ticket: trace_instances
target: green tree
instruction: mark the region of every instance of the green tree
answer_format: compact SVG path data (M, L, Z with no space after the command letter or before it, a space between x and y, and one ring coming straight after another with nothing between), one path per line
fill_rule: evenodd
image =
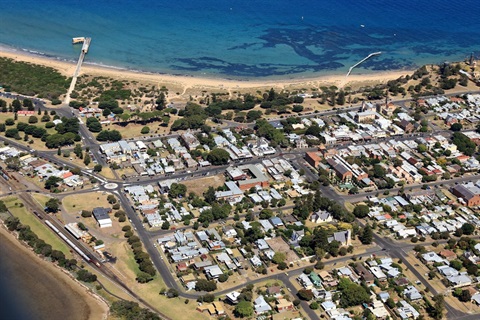
M207 203L211 204L216 201L215 190L212 186L209 186L207 190L207 191L204 192L204 198Z
M472 224L468 223L464 223L461 228L461 231L462 229L464 235L472 235L475 230L475 226Z
M83 158L83 154L82 145L80 144L76 144L73 150L74 154L79 158L81 159Z
M214 165L220 165L227 164L229 160L230 156L230 155L226 150L219 148L215 148L208 154L207 159L208 161Z
M77 273L77 280L78 280L89 283L94 282L97 280L97 276L84 269L80 269Z
M445 307L445 303L444 298L442 294L440 294L433 297L434 303L435 301L431 315L434 319L439 320L444 318Z
M272 260L275 264L279 264L285 261L286 257L285 253L281 252L276 252L273 257Z
M354 209L353 214L358 218L365 218L368 214L370 211L368 206L366 205L357 205Z
M50 198L45 204L45 205L49 212L58 212L60 203L59 204L59 200L55 198Z
M150 128L148 126L144 126L141 130L141 134L148 134L150 132Z
M179 196L183 197L185 196L187 192L187 188L185 185L177 183L172 183L170 187L170 189L168 193L170 197L175 198L179 197Z
M87 166L91 163L91 159L89 153L86 152L85 155L83 163Z
M362 233L359 238L363 245L364 244L371 244L373 241L373 231L370 225L368 223L364 229L363 229Z
M49 176L45 182L45 188L49 190L51 190L59 185L57 184L62 181L62 179L58 177L54 176Z
M168 221L164 221L161 227L162 230L168 230L170 227L170 223Z
M248 318L253 316L254 311L252 303L249 301L241 300L236 306L234 312L236 317L244 318L244 317Z
M28 120L28 123L31 124L38 123L38 118L35 116L30 116Z
M340 300L340 305L344 308L360 305L364 303L370 303L370 298L369 294L364 287L357 284L346 278L341 278L339 281L338 288L341 293Z
M463 127L461 123L455 123L451 125L450 130L456 132L460 131L464 128Z
M472 297L470 291L468 290L462 290L462 291L459 297L459 300L463 302L470 302Z
M303 300L308 301L312 300L314 296L311 290L304 289L300 289L297 293L298 297Z
M96 164L93 169L95 173L96 172L101 172L103 167L102 166L101 164Z
M100 132L102 129L102 125L99 120L95 117L88 117L86 121L86 125L90 132Z
M211 292L217 289L217 286L215 281L207 280L203 279L199 279L196 283L195 288L196 291L202 291Z

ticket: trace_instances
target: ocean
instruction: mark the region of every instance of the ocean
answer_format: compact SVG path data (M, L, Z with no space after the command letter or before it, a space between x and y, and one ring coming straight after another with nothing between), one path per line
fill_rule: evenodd
M92 36L92 46L86 60L90 63L160 73L240 79L277 78L286 79L346 73L349 67L370 53L381 51L381 55L366 61L354 72L363 73L389 70L412 69L424 64L463 60L473 52L480 52L480 7L475 0L394 1L390 0L335 1L277 0L181 0L177 1L113 0L0 0L0 44L56 58L72 60L77 58L81 45L71 46L71 37Z

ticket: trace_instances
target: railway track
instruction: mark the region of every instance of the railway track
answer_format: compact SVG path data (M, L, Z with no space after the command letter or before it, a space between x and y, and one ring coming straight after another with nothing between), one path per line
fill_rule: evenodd
M72 251L82 258L82 260L88 264L98 272L120 287L126 293L153 312L157 313L160 317L166 320L172 320L170 318L161 312L152 305L143 299L134 292L109 268L107 264L101 262L89 249L84 246L83 242L79 241L70 234L69 232L65 231L63 224L54 217L49 215L44 212L44 208L41 208L37 201L32 198L30 193L26 190L22 184L18 183L18 180L13 175L8 175L8 180L3 177L0 178L4 180L5 184L9 187L10 191L7 195L13 195L19 198L28 209L43 223L47 226L60 238L69 245ZM105 290L114 296L121 299L121 298L107 290ZM100 283L101 287L105 289L104 285Z

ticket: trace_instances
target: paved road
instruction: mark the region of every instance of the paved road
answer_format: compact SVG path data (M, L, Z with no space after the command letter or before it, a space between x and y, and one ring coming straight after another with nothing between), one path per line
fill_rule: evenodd
M187 293L183 292L170 272L169 267L159 254L153 244L153 238L156 234L149 233L143 227L143 223L132 208L131 204L124 193L120 190L124 186L120 183L119 188L114 192L118 197L144 245L154 264L168 287L180 289L180 296L191 299L195 299L203 293ZM417 276L419 280L435 294L435 290L428 282L405 258L406 254L404 250L407 246L400 246L395 243L375 235L375 242L381 247L372 249L373 251L365 253L365 257L383 250L393 257L402 259L407 267ZM171 177L145 178L139 178L135 181L124 181L125 185L130 184L149 184L171 178L194 178L209 172L219 172L224 170L227 166L210 167L190 173L178 173ZM80 131L84 145L92 151L98 163L106 165L104 159L99 156L99 145L85 126L81 124ZM306 177L311 181L316 180L318 176L300 158L306 150L297 150L286 154L293 154L295 163L301 168L305 170ZM295 292L296 290L286 274L278 274L249 281L249 283L255 283L271 279L277 279L282 280L290 291ZM37 155L59 165L72 166L68 162L55 157L51 151L34 151ZM469 320L478 319L478 316L464 314L447 305L448 316ZM321 186L324 195L341 202L343 201L343 197L330 188ZM70 117L74 115L68 106L53 109L61 116ZM314 114L299 116L302 117L309 117L326 116L336 114L339 110L330 110ZM319 319L318 315L305 303L301 303L310 319ZM7 141L12 145L22 150L31 152L28 147L0 136L0 140ZM81 170L84 174L95 177L103 183L107 183L106 179L86 170ZM216 292L220 295L242 288L244 283L227 290ZM351 257L344 257L328 261L327 264L347 261ZM302 272L303 267L289 271L289 276L297 275ZM467 181L475 177L474 176L448 180L459 182ZM359 105L343 108L340 112L358 109ZM245 163L257 163L264 160L256 158L242 162ZM368 195L368 193L346 198L350 201ZM412 137L405 136L394 139L399 140L411 139ZM394 101L397 103L405 103L409 99ZM229 122L227 126L237 126L238 124ZM359 142L361 143L373 143L378 141ZM111 180L107 182L119 182L118 180ZM444 135L449 132L439 132ZM84 190L76 193L88 192ZM39 102L35 101L37 107ZM442 181L437 184L445 183ZM390 191L398 191L394 189ZM276 121L281 119L271 120Z

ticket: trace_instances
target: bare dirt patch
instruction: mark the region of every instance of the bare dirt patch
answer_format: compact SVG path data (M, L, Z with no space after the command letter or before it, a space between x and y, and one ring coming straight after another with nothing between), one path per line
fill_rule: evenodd
M193 192L198 195L202 195L208 188L210 186L216 188L225 184L225 177L222 175L214 175L216 176L211 176L203 178L192 180L182 182L187 188L187 193Z
M298 255L293 251L291 250L289 245L280 237L275 237L266 241L271 248L276 252L281 252L285 253L286 257L285 261L287 264L291 262L295 261L299 259Z

